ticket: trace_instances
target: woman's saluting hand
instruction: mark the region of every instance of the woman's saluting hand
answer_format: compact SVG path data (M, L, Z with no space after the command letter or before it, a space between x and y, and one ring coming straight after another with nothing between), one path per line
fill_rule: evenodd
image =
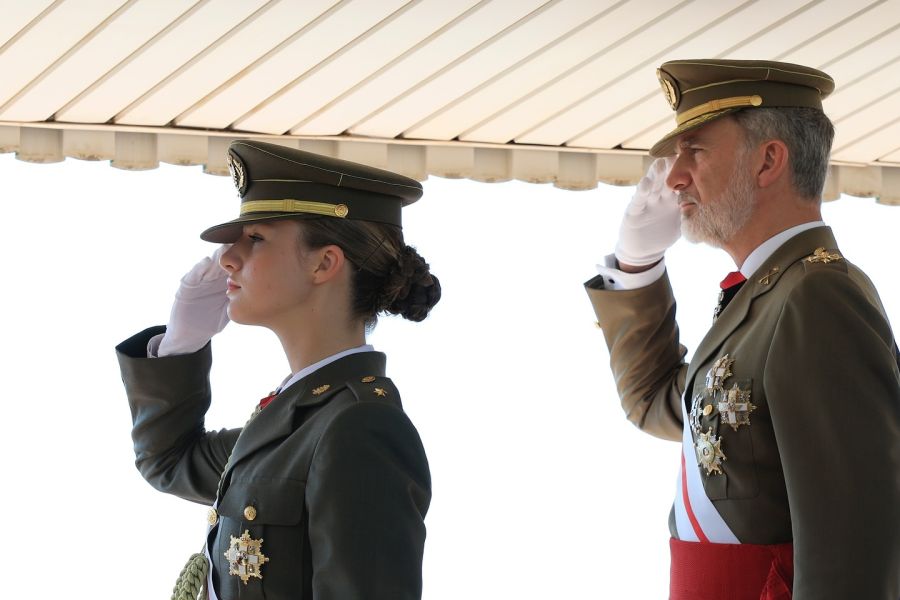
M205 346L214 335L222 331L229 321L227 312L228 300L226 293L228 273L220 266L220 257L231 245L227 244L219 247L212 256L203 258L182 278L172 307L166 332L159 346L158 356L193 353Z

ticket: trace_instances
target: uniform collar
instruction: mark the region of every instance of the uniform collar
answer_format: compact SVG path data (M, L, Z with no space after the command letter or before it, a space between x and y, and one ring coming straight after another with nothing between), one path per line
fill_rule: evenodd
M354 352L343 351L343 356L328 357L326 364L320 365L312 372L297 380L294 385L284 390L263 410L259 411L243 429L234 447L229 463L231 468L261 447L288 436L294 432L294 410L313 407L325 403L341 390L346 389L349 381L385 377L386 356L382 353L356 348Z
M777 249L790 239L804 231L817 227L825 226L824 222L820 220L805 223L792 227L773 236L764 242L750 253L741 266L739 270L746 279L750 279L755 272L768 260Z
M775 249L748 278L747 282L741 289L707 333L696 349L686 376L687 385L686 390L692 390L694 379L700 366L708 363L732 332L740 326L749 313L751 305L755 299L772 291L791 265L809 255L818 247L833 249L837 248L831 229L826 226L813 226L799 233L795 232Z
M304 368L293 374L287 377L277 389L275 393L279 393L294 383L312 374L321 368L346 356L363 352L373 352L375 348L371 345L365 344L360 346L342 351L332 355Z

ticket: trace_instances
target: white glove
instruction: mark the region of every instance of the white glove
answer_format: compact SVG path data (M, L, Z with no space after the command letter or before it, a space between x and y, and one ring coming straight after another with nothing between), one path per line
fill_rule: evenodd
M681 218L676 193L665 184L666 180L676 157L668 157L655 160L637 186L636 192L626 209L620 228L619 239L615 249L616 259L621 263L636 266L645 266L654 264L662 258L666 250L678 240L681 234Z
M226 294L228 273L220 265L219 260L222 255L231 245L222 245L209 257L205 257L192 268L182 279L173 304L166 332L159 345L156 356L193 353L205 346L210 339L227 325L229 318L227 313L228 301Z

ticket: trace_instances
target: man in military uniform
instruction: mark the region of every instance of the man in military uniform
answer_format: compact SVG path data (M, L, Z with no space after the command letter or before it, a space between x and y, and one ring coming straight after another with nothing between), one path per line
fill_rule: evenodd
M670 598L677 600L838 599L896 600L900 595L900 368L895 338L875 288L865 274L844 257L821 216L820 205L834 130L820 103L835 87L827 74L799 65L766 61L683 60L664 63L657 72L665 95L676 115L677 127L651 148L655 161L625 212L616 249L586 286L608 346L621 402L630 421L652 435L682 443L681 472L670 520L671 544ZM673 296L662 255L681 235L728 251L739 270L726 277L712 326L687 365L678 334Z

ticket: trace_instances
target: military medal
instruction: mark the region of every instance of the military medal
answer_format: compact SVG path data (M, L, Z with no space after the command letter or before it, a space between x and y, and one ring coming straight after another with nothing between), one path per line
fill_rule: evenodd
M724 401L718 402L718 410L726 424L730 425L734 431L737 431L740 425L750 425L749 415L757 407L750 402L750 390L740 390L736 384L730 389L726 391Z
M229 575L237 575L242 581L246 585L252 576L262 580L261 567L265 563L270 559L261 553L261 548L264 539L255 540L248 535L250 531L246 530L238 539L231 535L229 549L223 554L229 563Z
M699 434L700 430L700 417L702 412L701 408L704 398L702 394L696 394L693 398L691 408L689 415L689 419L691 431L695 434Z
M721 449L721 438L712 434L712 430L700 434L695 444L695 449L697 454L699 465L705 468L708 476L714 473L722 474L721 466L721 461L727 459Z
M717 304L713 312L713 322L715 323L724 309L723 303L725 296L725 289L719 291L717 300Z
M731 366L735 361L727 354L716 360L706 375L706 386L708 391L712 392L716 390L723 390L723 381L732 375Z

